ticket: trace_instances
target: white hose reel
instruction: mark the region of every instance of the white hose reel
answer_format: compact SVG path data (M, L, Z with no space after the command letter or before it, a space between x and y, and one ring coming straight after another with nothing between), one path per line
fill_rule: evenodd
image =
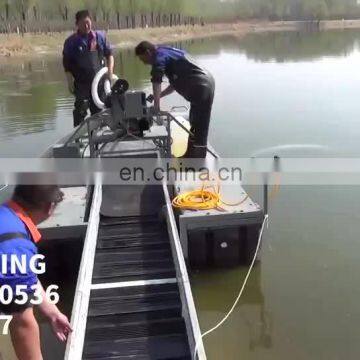
M104 67L97 73L92 83L91 93L92 95L93 100L95 104L99 109L103 109L105 108L105 104L101 101L98 90L99 83L108 72L108 68ZM111 94L111 84L109 79L106 79L104 83L104 87L105 95L107 96ZM118 75L117 77L114 73L113 76L112 80L114 81L118 80Z

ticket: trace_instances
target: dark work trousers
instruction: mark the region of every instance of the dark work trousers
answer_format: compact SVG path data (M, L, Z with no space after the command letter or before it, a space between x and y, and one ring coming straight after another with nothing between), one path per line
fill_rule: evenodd
M91 83L83 83L75 82L75 99L73 115L74 121L74 127L79 126L84 120L88 113L88 110L90 110L91 116L101 111L95 104L92 98L91 91Z
M209 128L214 95L215 85L211 81L211 83L199 85L194 88L191 104L190 115L189 119L193 136L189 137L188 149L184 157L197 158L205 158L207 153L207 147Z

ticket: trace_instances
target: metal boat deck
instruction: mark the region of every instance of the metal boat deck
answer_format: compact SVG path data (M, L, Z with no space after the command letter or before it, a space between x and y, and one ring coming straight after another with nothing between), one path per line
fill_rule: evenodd
M84 244L72 311L71 324L74 329L67 342L65 360L97 359L101 360L112 359L194 359L207 360L204 348L184 256L188 256L188 229L191 242L196 229L195 241L202 240L211 235L212 252L226 258L240 241L232 235L241 233L236 226L261 224L262 213L260 207L250 202L246 208L228 210L226 214L196 213L196 225L186 213L179 215L180 236L177 226L166 180L159 185L102 185L101 175L92 191L92 187L87 188L87 206L85 206L85 193L74 202L74 196L69 196L72 200L61 205L58 216L44 227L49 227L48 236L58 231L71 233L77 229L82 232L86 229ZM102 116L90 118L86 125L90 137L81 156L114 158L138 156L156 160L170 155L170 120L180 120L168 114L167 122L153 126L154 133L150 134L152 144L142 138L108 141L105 133L95 133L96 141L92 138L96 128L104 129ZM80 149L72 143L83 137L81 127L68 137L65 144L60 143L53 147L53 157L71 157L80 155ZM209 169L216 169L216 154L210 150ZM77 216L73 209L74 204L84 212L84 216ZM59 221L64 217L72 217L76 223ZM236 191L246 196L240 185ZM85 226L78 225L79 220L87 222ZM77 195L78 190L69 188L69 195L74 190ZM254 214L248 222L248 213ZM228 234L222 232L225 226ZM224 233L230 238L223 238ZM210 253L206 247L205 253Z

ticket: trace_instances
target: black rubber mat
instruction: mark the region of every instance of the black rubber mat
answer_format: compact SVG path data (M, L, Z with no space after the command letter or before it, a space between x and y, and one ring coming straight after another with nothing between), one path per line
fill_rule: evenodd
M188 346L187 345L187 339L185 335L166 335L162 336L150 337L131 339L127 339L114 341L110 340L97 342L95 341L89 343L83 354L83 359L101 360L116 359L152 359L162 360L179 359L189 359L191 358Z
M146 217L143 222L141 218L133 218L115 219L103 219L100 227L93 276L93 284L141 280L172 278L176 276L170 246L168 235L165 226L157 218L151 217Z
M116 263L118 262L123 264L141 260L145 261L149 261L153 259L171 259L171 249L169 244L158 244L154 245L150 245L135 247L127 249L102 249L97 251L96 258L96 262L105 262L107 261Z
M170 283L154 285L108 288L91 291L83 355L83 359L191 359L185 325L182 315L182 306L178 286L175 279L176 273L169 241L165 226L156 217L141 218L102 219L98 239L93 275L92 284L121 282L136 280L145 280L172 279Z
M119 297L114 290L114 296L91 298L90 304L89 315L121 314L125 314L135 312L139 312L160 310L178 307L181 306L180 299L178 292L167 292L159 291L156 293L148 293L146 287L143 294L135 296L133 295L123 296ZM101 292L104 290L96 290L96 292Z
M136 216L132 217L123 217L119 218L105 217L101 217L101 225L118 225L133 224L137 224L142 223L140 224L155 223L159 223L159 218L156 216L144 216L138 217L140 216Z

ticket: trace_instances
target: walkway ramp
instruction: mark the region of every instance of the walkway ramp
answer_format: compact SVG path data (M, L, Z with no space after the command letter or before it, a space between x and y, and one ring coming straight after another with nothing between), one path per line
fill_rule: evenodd
M166 205L166 220L160 221L158 216L137 216L114 218L100 218L99 211L101 204L101 188L96 186L89 222L73 310L72 323L74 331L68 342L65 359L72 359L192 359L196 340L201 337L186 269L171 207ZM199 358L206 359L201 340ZM164 185L165 197L169 195Z

